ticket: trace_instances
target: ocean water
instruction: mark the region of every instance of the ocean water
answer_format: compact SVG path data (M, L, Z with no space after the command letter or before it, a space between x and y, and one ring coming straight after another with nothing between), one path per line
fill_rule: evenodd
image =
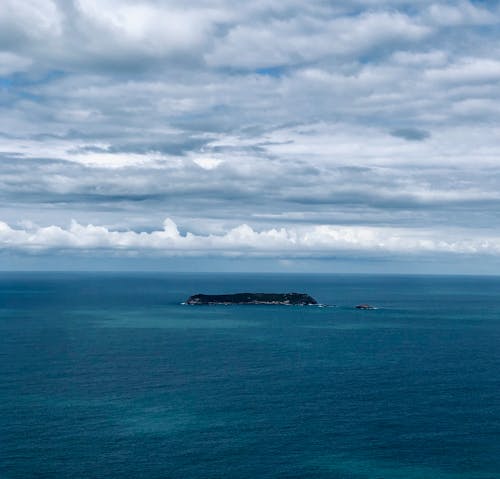
M0 475L1 479L34 478L203 478L209 478L490 479L500 479L500 277L427 277L332 275L122 274L2 273L0 277ZM305 292L334 307L288 306L187 306L179 304L191 294L240 291ZM352 309L358 303L372 303L380 308L369 312Z

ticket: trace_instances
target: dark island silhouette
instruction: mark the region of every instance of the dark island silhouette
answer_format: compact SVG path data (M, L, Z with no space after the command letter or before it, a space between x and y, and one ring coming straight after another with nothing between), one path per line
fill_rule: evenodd
M317 301L308 294L300 293L237 293L235 294L219 294L215 295L199 294L191 296L187 299L186 304L193 305L205 305L256 304L279 305L318 305Z

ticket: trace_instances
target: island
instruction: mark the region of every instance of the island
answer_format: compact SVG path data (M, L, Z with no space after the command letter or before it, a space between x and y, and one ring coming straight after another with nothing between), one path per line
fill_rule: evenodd
M309 295L304 293L237 293L235 294L219 294L215 295L199 294L195 294L187 299L186 304L191 305L225 305L238 304L236 305L251 304L278 305L318 305L317 301Z
M369 304L360 304L356 306L356 309L366 310L370 310L377 309L376 307Z

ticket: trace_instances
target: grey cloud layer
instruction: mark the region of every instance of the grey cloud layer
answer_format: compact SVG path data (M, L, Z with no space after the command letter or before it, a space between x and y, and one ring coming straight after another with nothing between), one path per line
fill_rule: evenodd
M495 253L500 195L498 166L498 104L500 93L499 7L497 2L355 1L335 5L325 1L249 2L237 6L225 0L199 0L182 7L175 1L77 0L72 1L30 0L23 2L4 0L0 13L0 219L4 220L3 245L31 248L24 225L27 220L61 229L58 238L72 234L71 249L103 246L75 238L89 236L85 227L67 229L70 220L103 226L111 237L119 231L151 231L167 216L198 238L200 252L245 249L247 244L220 240L247 223L257 243L274 227L290 234L304 228L369 228L391 228L371 242L350 244L350 250L377 251L394 231L416 251L424 251L420 241L436 242L443 234L439 224L460 230L459 247L429 247L429 252ZM285 241L265 250L313 254L316 249L300 239L291 250ZM132 248L151 249L151 241L137 241ZM327 235L332 244L321 251L336 251L339 245ZM193 250L182 236L179 251ZM475 238L487 237L487 246L481 247ZM120 249L121 242L108 241L108 246ZM455 245L450 232L446 244Z

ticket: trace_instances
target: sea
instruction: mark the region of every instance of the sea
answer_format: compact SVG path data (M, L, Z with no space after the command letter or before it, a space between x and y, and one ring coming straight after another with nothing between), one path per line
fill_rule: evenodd
M0 273L0 479L54 478L237 479L311 478L320 479L500 479L500 281L499 277L270 274L93 273L8 273ZM182 304L191 293L302 292L310 294L325 306L232 305L192 306ZM370 303L378 309L356 310L358 303Z

